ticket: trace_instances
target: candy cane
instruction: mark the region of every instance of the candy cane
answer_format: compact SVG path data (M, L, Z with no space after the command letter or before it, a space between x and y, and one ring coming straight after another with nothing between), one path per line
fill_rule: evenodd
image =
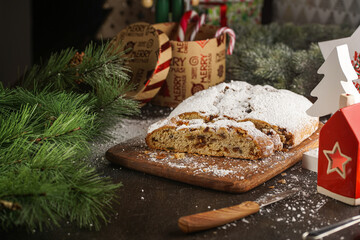
M179 26L178 32L178 36L177 40L180 41L184 41L186 31L188 23L192 20L194 20L196 21L199 17L197 13L195 11L191 10L186 12L185 12L180 21Z
M190 41L193 41L194 40L196 35L199 31L200 27L205 23L206 18L206 14L202 14L198 20L196 24L195 28L192 33L190 39Z
M233 49L234 49L235 41L236 36L234 31L231 29L227 27L221 27L223 28L218 29L215 36L216 38L225 33L227 33L230 37L230 39L227 53L228 55L232 55Z

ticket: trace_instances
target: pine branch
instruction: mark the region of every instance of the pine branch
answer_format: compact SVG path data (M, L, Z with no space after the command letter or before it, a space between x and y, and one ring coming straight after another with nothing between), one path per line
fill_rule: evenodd
M112 183L110 179L99 175L94 168L90 167L82 160L90 155L90 140L99 136L105 137L102 131L112 119L138 113L140 108L136 102L122 97L133 87L129 84L128 69L125 64L123 53L106 43L99 46L91 43L82 54L71 48L54 54L44 63L33 67L26 73L20 87L13 89L6 89L0 84L0 229L7 230L24 226L27 230L49 228L56 226L67 219L78 224L78 226L99 229L102 223L106 223L116 191L121 185Z
M0 209L0 225L3 229L7 229L19 226L26 226L29 230L36 228L51 227L52 223L58 226L61 219L68 218L78 223L80 227L93 225L97 230L100 226L99 218L107 222L104 211L109 207L114 195L114 191L121 185L112 183L106 178L100 178L94 169L88 167L79 159L83 158L84 149L89 144L83 140L51 141L45 138L42 144L29 144L29 140L34 136L42 136L43 127L34 127L37 131L18 134L28 128L30 124L42 124L36 120L35 108L26 107L22 111L30 114L18 114L14 112L9 116L2 116L1 123L7 123L7 119L12 122L23 124L15 124L17 132L6 128L1 128L0 163L0 200L19 204L22 208L15 211L8 209ZM70 126L73 118L67 121L60 115L56 121L63 119L66 126ZM83 213L77 209L81 204ZM87 141L90 137L83 136ZM9 141L17 136L14 141Z
M292 64L294 67L295 76L293 80L293 86L296 86L298 92L302 94L309 94L310 90L314 89L317 84L322 79L322 75L318 74L317 72L324 60L321 53L320 49L318 45L313 42L308 50L304 50L296 51L292 60Z
M117 114L121 117L128 115L139 114L139 107L137 102L130 99L122 100L126 93L133 89L134 85L129 82L130 79L128 74L130 70L126 63L125 52L120 50L123 46L115 46L108 42L98 45L91 43L85 48L84 52L80 53L71 48L62 51L58 54L52 54L48 61L41 65L36 65L27 72L21 82L21 85L26 89L32 89L36 95L38 90L59 91L63 90L90 94L95 101L94 111L103 111L106 107L110 110L117 110L109 105L113 103L121 107L118 111L114 111L113 114ZM116 100L120 100L123 104L118 105Z
M353 29L346 28L339 26L332 26L315 24L299 26L290 23L282 25L275 23L267 25L235 25L235 31L237 36L242 36L237 38L233 55L227 57L227 79L239 80L246 81L253 84L268 84L278 88L285 88L304 95L309 96L312 89L322 79L317 76L317 69L324 61L318 48L314 46L317 42L327 40L349 36L353 33Z
M74 73L74 69L69 67L69 63L74 56L76 52L73 48L69 48L58 53L53 53L45 63L42 62L38 65L34 65L24 76L21 82L22 87L29 89L42 89L47 86L51 83L53 88L58 90L71 89L75 87L76 83L75 81L77 77Z

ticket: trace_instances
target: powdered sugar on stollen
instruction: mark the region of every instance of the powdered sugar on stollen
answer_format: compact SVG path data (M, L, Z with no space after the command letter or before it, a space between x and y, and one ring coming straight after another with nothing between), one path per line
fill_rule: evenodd
M177 116L184 113L197 112L203 116L208 116L229 117L236 120L253 119L264 121L272 125L287 129L290 132L295 132L304 127L308 122L316 122L319 120L306 114L306 110L310 107L312 103L304 97L285 89L276 89L268 85L262 86L258 85L254 86L242 81L232 81L229 83L223 83L197 93L185 100L174 109L169 118Z

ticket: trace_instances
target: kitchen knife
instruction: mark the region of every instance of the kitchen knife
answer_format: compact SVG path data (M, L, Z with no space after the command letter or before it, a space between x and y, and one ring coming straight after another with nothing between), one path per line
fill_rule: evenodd
M216 210L209 211L186 216L179 218L178 223L179 228L185 233L189 233L208 229L226 224L255 213L259 211L263 207L276 202L284 199L298 192L300 189L294 189L286 191L280 193L265 197L260 198L259 200L253 201L246 201L241 203L241 204Z
M326 226L317 230L309 231L311 232L306 232L302 235L302 239L306 240L310 240L321 239L331 234L344 229L360 222L360 215L358 215L353 217L352 217L339 222L331 225L330 226Z

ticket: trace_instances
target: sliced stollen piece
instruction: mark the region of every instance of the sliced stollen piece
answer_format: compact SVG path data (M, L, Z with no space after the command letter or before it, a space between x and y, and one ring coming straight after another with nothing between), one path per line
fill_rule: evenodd
M146 142L150 148L159 149L169 151L194 153L204 155L221 156L225 156L237 158L251 159L253 160L267 157L273 154L274 150L274 145L270 137L257 129L253 123L249 121L245 122L239 122L227 119L217 119L214 121L207 121L201 118L188 120L177 118L169 118L161 121L151 126L148 134L146 138Z
M273 133L271 129L278 134L285 148L297 145L312 134L317 129L319 122L318 118L307 115L306 111L312 104L309 100L300 95L284 89L276 89L268 85L264 86L258 85L254 86L245 82L239 81L231 81L233 82L220 84L203 91L199 92L185 100L174 109L169 117L171 118L177 116L181 118L196 118L196 116L207 119L213 119L219 117L224 117L238 121L252 121L256 127L268 134Z
M257 159L267 156L275 151L285 150L300 143L311 135L318 128L319 118L307 116L306 111L312 104L309 100L302 96L287 90L280 90L269 86L251 85L245 82L233 81L229 83L223 83L199 92L185 100L174 109L167 118L154 124L148 129L147 142L150 148L160 149L179 152L188 152L218 156L229 156L250 159ZM227 136L225 140L220 136Z

